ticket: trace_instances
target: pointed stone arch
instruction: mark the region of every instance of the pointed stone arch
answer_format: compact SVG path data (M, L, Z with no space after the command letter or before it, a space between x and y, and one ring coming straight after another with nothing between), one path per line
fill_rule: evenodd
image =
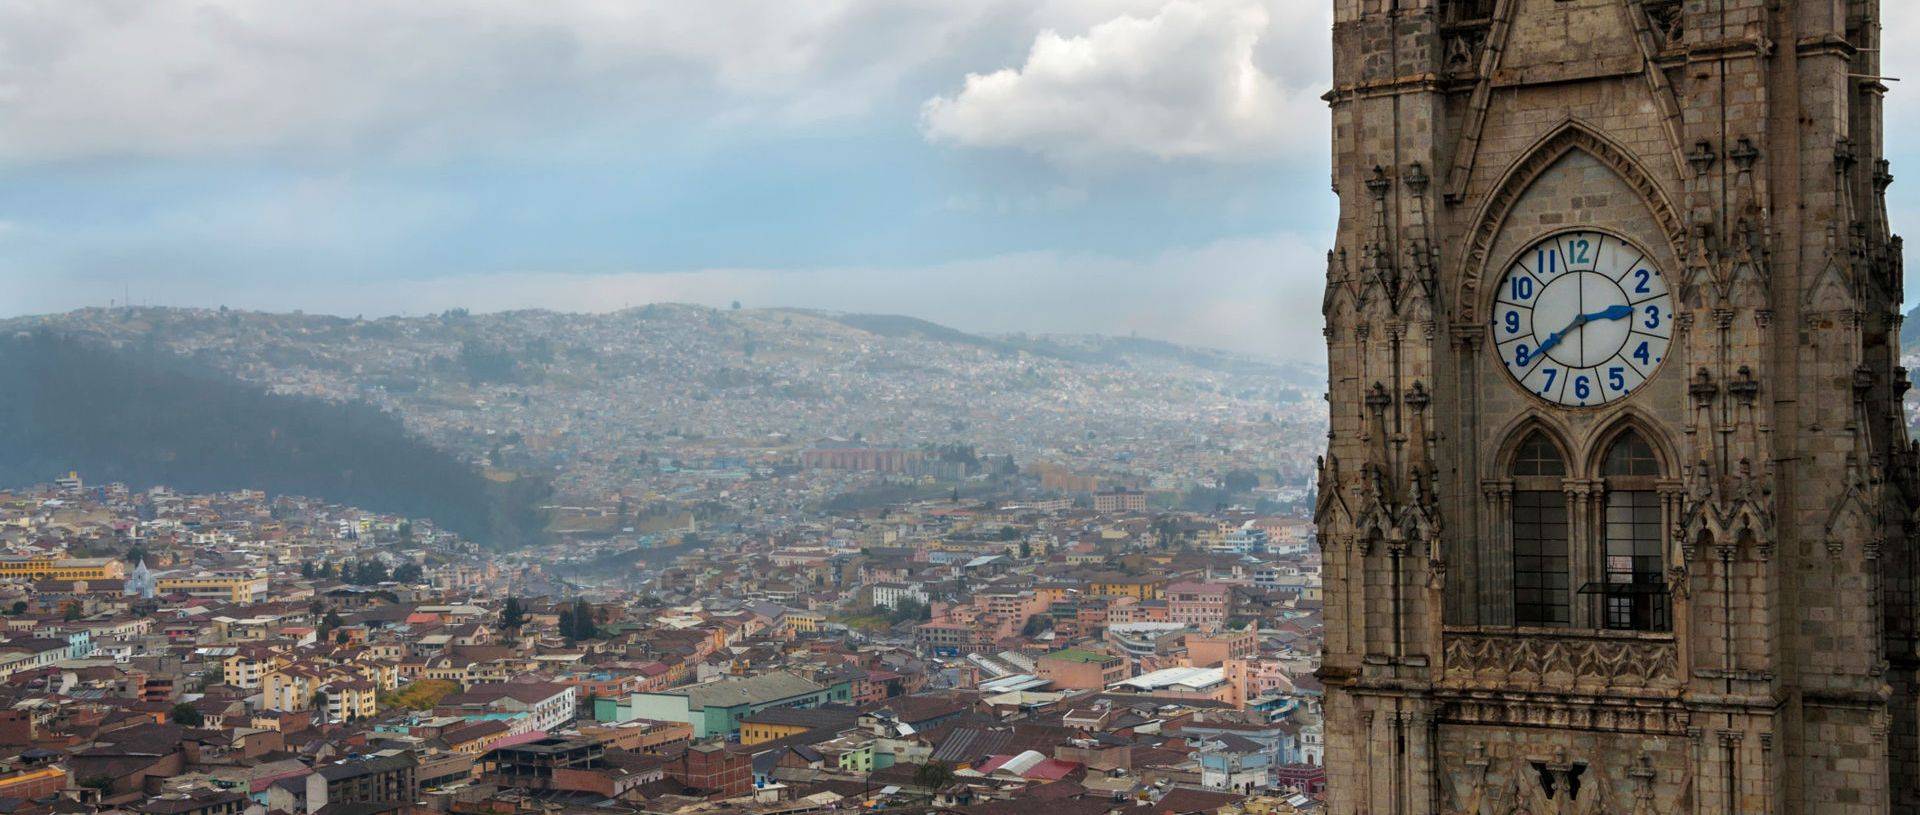
M1572 151L1586 152L1617 175L1646 205L1669 245L1672 258L1685 257L1686 229L1678 210L1671 204L1658 182L1627 149L1579 121L1569 118L1534 144L1499 179L1477 213L1460 262L1455 306L1459 323L1478 324L1481 305L1479 291L1495 243L1512 210L1536 180Z
M1635 432L1652 448L1659 461L1662 478L1675 478L1680 470L1679 453L1669 437L1649 415L1632 405L1621 405L1617 412L1603 421L1598 432L1592 433L1578 452L1582 477L1599 478L1607 454L1614 444L1627 432Z
M1536 433L1542 434L1561 454L1570 477L1579 466L1578 451L1573 443L1571 431L1548 413L1535 408L1529 407L1504 425L1492 438L1500 439L1500 444L1494 456L1488 460L1491 471L1487 475L1494 478L1504 478L1509 472L1521 446Z

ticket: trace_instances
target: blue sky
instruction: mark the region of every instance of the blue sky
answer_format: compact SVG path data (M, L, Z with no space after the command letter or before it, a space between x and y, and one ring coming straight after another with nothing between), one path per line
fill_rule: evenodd
M0 316L53 311L117 300L371 315L528 307L598 310L664 300L908 313L975 330L1128 332L1283 356L1318 358L1318 292L1336 204L1326 185L1327 3L1295 0L848 0L603 3L592 0L297 4L250 0L17 0L0 8ZM1899 220L1917 207L1913 184L1894 185ZM1912 28L1916 13L1889 6L1889 28Z

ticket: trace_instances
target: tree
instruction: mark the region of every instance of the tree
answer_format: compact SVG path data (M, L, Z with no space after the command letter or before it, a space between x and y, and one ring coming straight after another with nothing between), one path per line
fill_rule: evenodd
M930 607L926 604L910 597L902 597L896 601L887 616L890 621L894 623L913 621L925 621L931 618Z
M355 566L351 582L356 585L374 585L385 582L390 578L385 564L376 558L368 561L361 561Z
M63 619L67 621L79 620L84 614L80 601L76 600L70 600L65 605L63 615Z
M424 576L422 568L418 564L409 562L402 565L393 570L391 577L393 581L405 584L414 584L422 582Z
M170 710L169 719L173 722L188 727L201 727L205 721L205 717L197 708L186 702L176 703Z
M12 603L11 608L11 614L17 616L25 613L29 606L26 600L17 600Z
M932 790L939 790L952 783L956 777L951 766L943 762L935 761L930 761L916 769L914 773L914 781L917 786Z
M412 543L414 539L414 532L412 523L409 521L403 521L398 528L399 539L404 543Z
M329 610L323 618L320 628L320 635L323 639L333 631L341 627L344 623L341 617L335 611Z
M310 696L308 701L311 707L316 713L319 719L324 720L329 702L329 696L322 690L315 690Z
M591 605L583 599L577 599L560 612L559 631L570 642L596 638L599 634Z
M1153 519L1150 527L1154 534L1157 545L1161 548L1170 548L1180 525L1173 516L1166 514L1160 514Z
M524 625L526 614L522 602L516 597L508 597L500 614L499 629L509 631L516 631Z

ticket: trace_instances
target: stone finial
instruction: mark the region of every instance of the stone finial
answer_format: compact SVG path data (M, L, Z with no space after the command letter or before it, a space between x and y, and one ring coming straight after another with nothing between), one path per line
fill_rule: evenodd
M1388 177L1384 168L1380 166L1375 166L1370 177L1365 183L1370 194L1377 200L1385 197L1391 186L1391 181Z
M1846 138L1837 139L1834 151L1834 164L1835 172L1842 174L1850 171L1857 162L1857 158L1852 141Z
M1699 367L1689 384L1688 391L1698 406L1704 406L1716 398L1719 392L1719 386L1712 381L1711 375L1706 367Z
M1692 150L1685 155L1688 163L1694 170L1697 176L1703 176L1708 172L1717 160L1717 156L1710 141L1704 139L1697 142Z
M1423 193L1431 180L1425 171L1422 162L1413 162L1409 167L1407 172L1403 179L1404 183L1416 194Z

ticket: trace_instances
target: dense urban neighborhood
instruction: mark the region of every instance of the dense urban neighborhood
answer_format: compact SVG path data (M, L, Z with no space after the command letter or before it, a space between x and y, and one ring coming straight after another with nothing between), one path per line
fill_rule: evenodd
M14 361L58 360L14 369L41 401L15 409L24 422L8 491L0 491L0 667L9 701L0 799L22 815L81 807L168 815L591 812L1287 813L1322 808L1321 566L1312 531L1312 459L1327 421L1312 372L1218 352L1110 337L980 337L901 317L653 305L603 316L525 312L361 320L216 310L96 309L8 322ZM124 412L95 415L97 398L46 411L46 401L129 376ZM136 421L106 456L85 457L93 428ZM511 511L538 521L511 539L492 518ZM500 505L496 485L519 486L524 505ZM488 494L447 497L470 482Z
M0 604L8 639L0 644L0 805L13 814L105 808L152 814L462 812L797 813L801 811L1250 813L1314 812L1322 783L1320 693L1313 676L1321 633L1319 561L1306 520L1228 508L1212 513L1149 510L1138 493L1112 492L1023 503L955 499L912 501L780 529L674 533L709 536L703 545L663 543L633 567L591 566L601 550L581 544L495 554L421 520L253 491L201 494L90 483L78 473L0 495Z

